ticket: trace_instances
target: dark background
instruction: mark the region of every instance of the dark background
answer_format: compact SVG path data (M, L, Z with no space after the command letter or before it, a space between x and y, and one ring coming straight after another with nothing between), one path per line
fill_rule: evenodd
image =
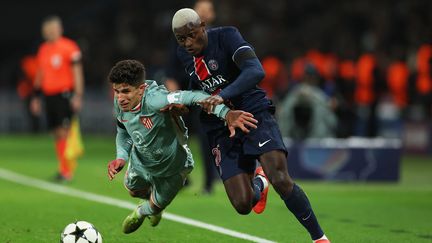
M370 49L376 50L379 62L383 67L392 59L402 57L408 60L422 43L431 42L432 10L432 2L427 0L393 1L376 1L366 0L344 1L340 0L334 1L305 0L299 1L273 0L240 0L234 1L223 0L214 1L217 15L215 25L232 25L238 27L244 36L255 47L259 57L275 53L288 65L293 58L312 48L316 48L323 52L334 52L340 57L356 58L361 52ZM90 1L76 0L74 1L1 1L0 26L1 33L0 46L0 89L8 88L12 89L16 86L19 61L23 55L34 52L41 41L40 32L40 24L45 15L58 14L64 21L65 35L77 41L83 52L85 68L86 86L97 87L104 84L106 74L114 62L126 58L137 58L146 64L150 78L163 79L172 35L170 25L172 16L180 7L191 7L194 1L180 1L96 0Z

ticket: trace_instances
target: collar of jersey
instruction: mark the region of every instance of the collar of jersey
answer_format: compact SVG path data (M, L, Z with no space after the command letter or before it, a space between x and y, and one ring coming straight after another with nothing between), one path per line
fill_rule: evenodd
M135 113L139 112L141 109L141 101L139 104L130 110L130 112Z

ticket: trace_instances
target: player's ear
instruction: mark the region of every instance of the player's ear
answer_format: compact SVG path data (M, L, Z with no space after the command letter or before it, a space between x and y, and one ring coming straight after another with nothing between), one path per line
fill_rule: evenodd
M138 87L140 95L142 95L144 92L146 88L146 84L144 83L140 85L138 86L140 87Z

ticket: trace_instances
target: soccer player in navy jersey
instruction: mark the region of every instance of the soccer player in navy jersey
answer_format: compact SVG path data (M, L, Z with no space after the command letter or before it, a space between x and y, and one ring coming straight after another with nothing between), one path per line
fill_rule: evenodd
M265 92L256 85L264 78L264 71L251 45L245 41L237 29L233 27L220 27L206 30L205 24L194 10L185 7L176 12L172 20L172 29L179 46L177 54L190 78L190 90L202 90L213 95L200 102L206 112L212 111L216 105L224 103L234 109L239 109L252 113L258 121L258 128L253 130L248 134L239 133L233 138L229 138L228 131L222 121L204 112L201 115L202 124L209 138L209 142L218 172L224 184L226 192L234 208L241 214L248 214L252 209L257 213L261 213L265 207L269 181L289 209L310 234L313 242L320 243L330 242L325 235L319 224L306 195L300 187L289 176L287 166L287 151L277 124L273 115L275 110L270 100L266 98ZM257 168L253 177L257 159L262 167Z

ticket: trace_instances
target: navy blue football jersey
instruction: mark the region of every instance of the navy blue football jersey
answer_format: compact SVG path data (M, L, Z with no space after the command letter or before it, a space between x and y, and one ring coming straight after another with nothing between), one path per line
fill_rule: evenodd
M241 71L234 62L234 56L248 49L254 49L251 45L245 41L237 29L233 27L220 27L207 30L208 40L208 44L199 57L192 56L183 48L180 45L177 50L177 54L185 69L190 78L189 89L196 90L203 90L208 93L214 95L218 94L226 87L236 80ZM253 113L269 108L271 102L267 99L264 91L256 85L255 87L248 90L237 96L225 101L225 103L233 109L242 110ZM203 111L201 117L204 123L203 126L206 131L220 128L224 126L223 122L219 119L212 115L208 115Z

